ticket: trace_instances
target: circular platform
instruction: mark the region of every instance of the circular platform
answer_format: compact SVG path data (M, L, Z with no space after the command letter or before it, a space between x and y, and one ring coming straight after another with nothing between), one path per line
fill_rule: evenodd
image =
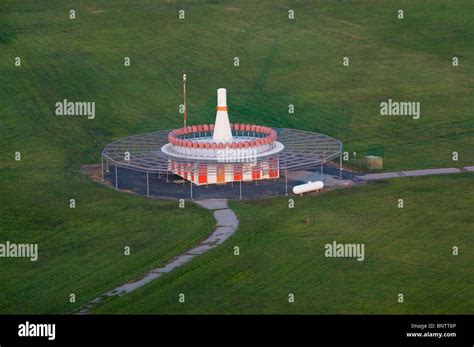
M185 152L179 152L175 151L172 144L168 143L161 148L161 151L173 158L177 158L191 160L205 160L211 162L229 162L224 158L235 158L235 162L248 162L254 160L254 158L265 157L271 156L278 153L284 149L284 145L277 141L273 141L270 148L260 152L257 150L253 151L252 149L236 149L230 148L213 150L191 149L199 154L199 150L203 152L201 155L197 156L194 154L188 154ZM243 141L247 140L244 138L235 138L235 142ZM216 154L214 152L222 152L222 155ZM195 141L201 141L199 139Z
M185 165L198 163L209 164L215 163L215 159L180 157L161 150L169 143L168 136L173 130L164 130L126 137L105 146L101 155L109 165L127 168L131 170L144 172L164 174L169 171L169 160ZM332 160L342 155L342 142L326 135L314 132L284 128L277 128L278 142L283 146L279 150L263 156L259 156L255 159L257 164L261 160L274 159L282 173L314 167Z

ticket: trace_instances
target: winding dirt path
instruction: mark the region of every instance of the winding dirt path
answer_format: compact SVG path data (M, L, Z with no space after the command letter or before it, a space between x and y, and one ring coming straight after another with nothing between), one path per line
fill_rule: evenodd
M173 260L163 267L152 270L145 274L141 279L130 282L109 291L96 298L89 303L83 306L76 314L87 314L105 298L115 296L122 296L134 291L139 288L184 264L196 257L216 247L221 244L226 240L237 230L239 223L238 219L234 212L229 208L227 199L205 199L207 200L193 201L198 205L211 211L213 211L213 215L216 222L216 227L213 233L205 240L195 247L180 255L176 256ZM348 181L343 181L343 186L351 186L347 182L355 183L389 179L392 178L449 174L453 174L465 172L474 172L474 165L461 168L447 168L390 172L359 175ZM99 181L99 177L97 174L93 175L92 170L92 165L89 167L83 167L83 171L95 180ZM338 181L336 176L334 176L334 181ZM326 174L326 178L332 176ZM336 184L337 187L342 184Z
M96 298L81 308L76 314L87 314L105 298L115 296L122 296L132 292L150 282L186 263L198 256L216 247L221 244L231 236L237 229L239 224L238 219L234 212L229 208L227 199L206 199L208 200L194 201L198 205L211 211L213 211L213 215L216 222L216 227L214 231L210 236L195 247L182 254L177 256L170 262L163 267L152 270L145 274L141 279L130 282L109 291Z

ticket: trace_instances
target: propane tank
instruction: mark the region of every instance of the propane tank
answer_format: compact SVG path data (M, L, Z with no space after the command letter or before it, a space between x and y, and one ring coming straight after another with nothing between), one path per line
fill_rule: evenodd
M313 182L310 181L304 184L293 186L293 193L296 194L301 194L305 193L322 189L324 186L324 182L320 181Z

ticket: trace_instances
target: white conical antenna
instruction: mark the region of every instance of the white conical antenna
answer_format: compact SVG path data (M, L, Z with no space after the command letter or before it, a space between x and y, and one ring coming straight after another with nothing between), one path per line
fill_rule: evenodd
M224 143L227 142L231 143L233 140L231 128L227 111L226 92L226 88L219 88L217 91L217 110L213 136L213 142L220 142Z

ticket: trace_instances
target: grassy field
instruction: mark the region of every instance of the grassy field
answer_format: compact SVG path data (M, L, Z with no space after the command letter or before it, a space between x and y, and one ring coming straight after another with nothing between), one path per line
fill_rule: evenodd
M72 1L14 2L3 5L0 20L3 26L1 63L2 81L8 81L1 90L3 114L7 116L4 140L16 150L17 134L47 133L50 145L72 143L70 162L77 164L87 159L94 162L102 144L120 136L179 126L178 106L182 101L180 75L184 69L188 74L189 122L213 122L216 88L224 86L229 90L230 115L233 121L251 122L320 131L342 140L350 152L384 154L387 170L472 164L474 119L470 115L474 105L473 27L474 2L457 1L439 1L297 2L232 2ZM97 117L94 121L53 116L54 103L64 99L97 102ZM421 102L421 118L415 121L409 117L383 117L379 115L379 103L388 99ZM405 20L398 20L395 13L401 7L405 12ZM186 10L186 20L179 20L177 11L182 8ZM459 151L460 162L452 163L452 151ZM22 57L22 68L13 67L16 56ZM288 20L288 8L295 9L295 20ZM452 56L460 57L460 66L452 67ZM343 56L350 57L350 67L342 67ZM123 61L126 56L131 58L131 67L124 67ZM68 18L70 9L76 9L76 20ZM295 104L295 114L288 114L288 104ZM233 58L240 57L240 67L233 67Z
M99 162L102 146L123 136L180 126L181 74L184 69L188 75L188 117L190 123L213 122L216 87L227 87L231 120L319 131L342 140L349 152L384 155L386 170L472 165L474 156L474 97L473 30L474 5L471 1L263 2L237 1L233 2L113 1L4 1L0 2L0 242L39 242L40 261L0 259L0 313L69 312L95 296L158 265L202 239L214 226L209 213L192 206L180 211L175 202L152 201L116 192L94 183L79 172L83 164ZM380 117L379 103L388 99L421 102L421 119ZM63 100L96 102L96 118L54 116L55 103ZM272 213L264 207L283 202L271 202L234 205L245 221L256 204L262 208L262 216ZM420 224L410 224L413 234L426 226L422 213L415 218ZM249 306L246 312L271 311L277 306ZM319 200L302 200L308 211L319 209ZM348 289L330 287L337 282L337 276L327 280L327 292ZM260 281L244 271L235 281ZM281 281L289 282L299 280L288 275L282 264ZM246 310L231 303L221 305L230 312ZM347 236L366 224L347 224ZM208 255L204 261L213 263L209 274L221 266ZM203 284L211 278L206 274L188 287ZM124 245L132 246L132 255L125 258L122 254ZM469 196L461 193L460 208L467 206ZM269 232L262 218L257 235ZM401 183L391 187L394 195L405 189ZM396 11L403 7L406 19L397 20ZM446 284L460 279L457 275L449 272ZM72 291L78 296L75 305L67 302ZM295 285L310 286L310 279L302 278ZM178 9L185 9L186 20L178 20ZM460 66L451 66L452 56L460 57ZM342 67L343 56L350 57L350 67ZM459 151L459 162L452 162L452 151ZM78 202L74 210L67 207L72 197ZM232 246L227 244L212 255L221 254ZM295 20L288 20L289 9L295 9ZM460 233L459 221L453 220L453 230ZM124 67L124 57L131 57L131 67ZM288 104L295 104L295 114L288 114ZM76 10L76 20L69 19L69 10ZM240 57L240 67L233 67L233 58ZM453 182L466 181L473 177L452 178ZM21 162L13 160L16 151L21 152ZM334 213L342 210L334 197ZM15 57L21 57L21 66L15 67ZM312 252L299 257L311 261ZM268 266L256 258L256 266ZM165 306L162 311L172 312L172 306ZM246 239L244 230L237 237ZM289 233L298 226L289 225ZM395 307L409 310L409 305Z
M190 248L208 235L212 231L213 221L208 212L191 205L184 209L179 209L176 203L155 201L116 192L94 184L88 187L87 178L76 177L71 174L67 183L63 181L63 172L45 169L44 173L27 176L13 177L14 170L3 168L1 180L11 183L2 192L2 198L9 203L2 207L2 217L0 239L2 243L8 240L15 243L38 243L39 258L36 262L18 258L0 258L0 313L50 313L71 312L101 294L141 275L145 272L163 265L176 255ZM75 209L69 209L69 196L74 196L77 204ZM71 292L76 295L76 303L69 302ZM124 256L125 246L130 247L130 256ZM31 200L37 202L31 206Z
M287 199L280 198L249 203L231 203L240 218L239 231L221 247L129 295L112 300L96 309L96 313L322 313L440 313L474 313L473 270L474 255L470 250L474 245L472 230L474 219L472 211L474 182L472 173L458 176L404 179L332 192L315 197L296 198L294 209L289 209ZM360 262L353 258L325 258L325 244L334 242L342 243L365 243L365 260ZM186 294L186 304L178 303L179 292ZM288 304L288 293L295 294L295 303ZM404 198L404 209L398 209L397 203L399 198ZM404 294L404 304L396 302L398 293ZM453 245L459 248L459 256L452 255ZM240 256L234 256L234 246L240 247Z

